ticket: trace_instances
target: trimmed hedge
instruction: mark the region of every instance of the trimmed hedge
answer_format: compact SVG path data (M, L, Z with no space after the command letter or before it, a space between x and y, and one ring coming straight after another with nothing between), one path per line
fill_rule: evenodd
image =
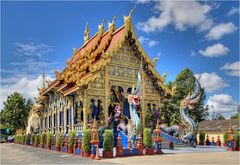
M199 143L203 143L204 145L205 139L205 133L204 132L200 132L199 135Z
M37 134L35 136L35 145L39 144L40 136L41 135Z
M223 139L225 145L227 142L227 132L225 132L223 136Z
M33 134L31 136L31 144L35 144L35 136L37 135Z
M50 132L48 132L47 135L47 147L51 147L52 140L53 134Z
M40 144L44 145L44 141L46 140L46 133L43 133L42 135L41 133Z
M152 132L150 128L144 128L143 138L143 142L144 144L147 149L151 149L153 145Z
M240 145L240 133L239 132L235 132L233 136L236 144L236 147L239 147Z
M60 147L62 142L63 137L63 133L57 133L56 136L56 147Z
M90 152L91 150L91 146L90 142L91 138L91 130L89 129L87 129L83 131L83 135L82 142L84 152Z
M103 145L104 151L112 151L114 146L114 139L113 130L105 130L104 134L104 138Z
M25 144L28 144L28 146L31 142L31 134L26 134L25 137Z
M15 135L14 141L17 143L24 144L25 144L25 135Z
M69 136L69 145L70 149L72 149L74 144L74 139L76 135L76 131L74 130L72 131L70 131Z

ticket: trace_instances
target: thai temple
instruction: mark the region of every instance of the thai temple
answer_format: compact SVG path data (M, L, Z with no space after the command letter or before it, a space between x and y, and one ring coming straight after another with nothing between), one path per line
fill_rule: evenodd
M58 132L62 132L66 134L71 130L76 130L76 132L81 132L90 126L94 119L98 120L99 125L108 126L108 119L116 113L114 109L117 103L120 106L122 113L121 119L124 120L130 116L129 111L128 96L137 85L138 79L138 73L141 69L141 104L136 108L141 122L144 127L145 123L146 112L149 108L158 109L163 98L168 97L172 95L172 91L164 85L164 80L154 68L155 64L145 52L139 42L134 30L131 20L133 10L129 15L124 17L124 25L117 29L115 26L115 21L116 17L113 18L112 22L108 23L108 30L104 29L104 20L98 27L98 32L91 38L87 24L84 34L84 44L79 48L75 49L72 55L67 62L66 67L61 71L54 71L56 77L54 81L50 81L46 80L47 85L39 89L39 95L34 106L32 111L37 112L39 119L39 132L46 132L50 131L54 133Z

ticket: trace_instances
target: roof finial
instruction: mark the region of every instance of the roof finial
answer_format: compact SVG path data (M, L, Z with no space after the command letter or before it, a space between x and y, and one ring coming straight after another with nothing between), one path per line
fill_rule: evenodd
M136 8L136 4L133 8L134 9L131 9L129 13L129 14L130 19L133 13Z
M130 29L131 23L131 18L134 11L136 7L135 5L134 8L130 10L129 15L128 16L124 16L124 20L125 24L127 27L127 29Z
M42 76L43 82L42 87L45 88L45 72L43 70Z
M115 23L116 17L115 15L111 23L109 21L108 26L109 30L111 27L115 28Z
M102 23L98 26L99 32L100 33L104 34L103 33L104 31L104 27L105 17L102 21Z
M86 24L84 35L84 43L85 43L89 40L90 36L89 38L90 33L88 27L88 21Z

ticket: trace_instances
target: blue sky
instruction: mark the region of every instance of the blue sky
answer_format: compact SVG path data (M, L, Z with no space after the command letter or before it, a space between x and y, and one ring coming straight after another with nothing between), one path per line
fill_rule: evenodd
M73 54L73 48L80 47L83 43L83 35L86 22L88 22L91 37L96 33L103 18L106 18L105 29L107 29L107 22L112 20L113 16L117 16L116 27L123 26L123 15L128 15L129 11L136 5L136 9L133 15L132 22L135 27L135 31L147 54L152 58L159 56L159 60L156 67L157 71L162 75L164 72L168 72L167 80L174 80L177 74L186 67L190 68L197 76L201 74L200 83L205 87L207 94L206 104L210 106L210 114L214 111L218 112L228 117L235 113L239 102L239 77L240 73L239 52L239 2L235 1L228 2L224 1L213 1L209 2L201 1L190 1L176 2L172 1L164 2L157 2L141 0L142 1L106 2L43 2L6 2L1 2L1 108L3 101L7 95L16 90L22 93L26 98L38 95L36 87L42 84L41 74L44 69L48 79L54 79L53 70L55 68L61 70L66 64L67 59Z

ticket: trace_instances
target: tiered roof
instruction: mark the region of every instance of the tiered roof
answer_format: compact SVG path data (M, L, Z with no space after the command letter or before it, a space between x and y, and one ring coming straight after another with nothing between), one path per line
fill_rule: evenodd
M54 71L56 76L56 80L52 82L48 82L48 87L40 90L40 95L39 99L41 100L45 99L44 95L46 95L49 91L54 90L61 93L65 96L69 95L77 90L81 87L88 84L93 81L99 76L99 72L101 68L105 66L110 60L112 55L121 47L125 40L127 38L131 37L131 41L134 46L133 48L136 54L141 56L146 67L147 67L147 71L151 76L155 78L155 83L163 92L165 96L170 95L171 91L163 85L164 81L162 77L155 71L153 62L151 60L146 54L142 48L136 36L132 25L131 20L132 10L129 15L124 18L124 25L118 29L115 28L115 16L111 23L108 23L108 30L104 33L104 21L100 24L98 28L98 32L89 40L89 33L88 28L86 25L85 35L84 39L85 41L82 47L74 50L72 57L68 60L66 68L61 71L62 72Z

